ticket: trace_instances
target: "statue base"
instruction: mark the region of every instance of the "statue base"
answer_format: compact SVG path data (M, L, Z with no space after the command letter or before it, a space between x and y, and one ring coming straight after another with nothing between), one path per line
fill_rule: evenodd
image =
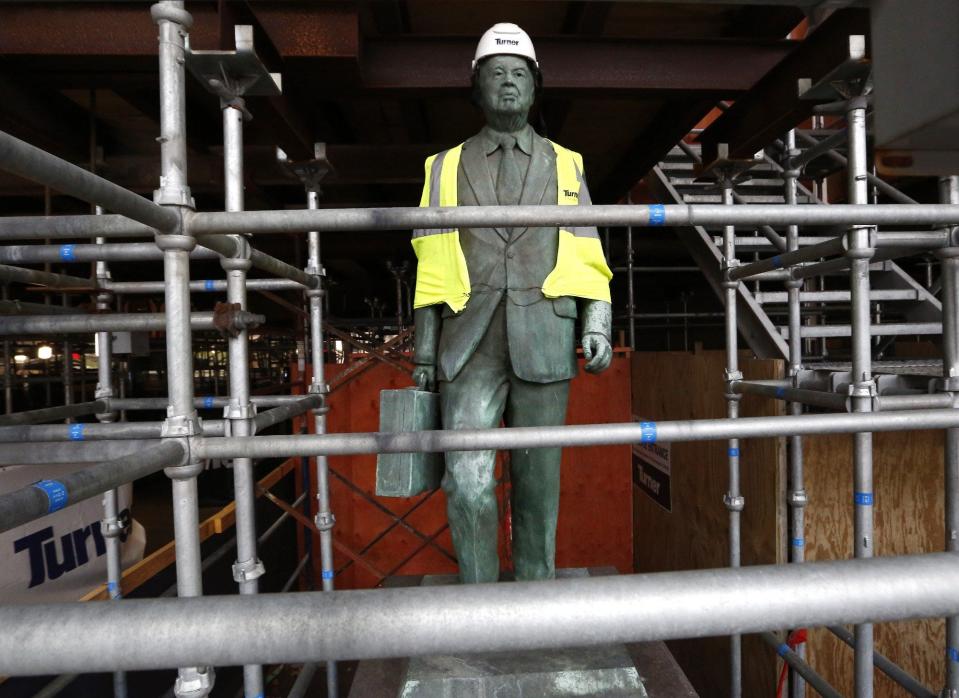
M549 697L587 696L647 698L642 681L623 645L523 652L436 656L410 659L403 686L398 695L402 698L478 698L497 696Z
M495 653L440 655L410 658L399 698L482 698L488 696L533 696L545 698L573 696L599 696L611 698L647 697L641 679L623 644L591 647ZM431 575L423 578L421 586L459 584L456 575ZM557 578L589 577L587 569L557 570Z
M404 659L368 660L360 662L349 694L351 698L497 698L508 696L522 696L526 698L552 698L580 696L655 698L698 698L663 642L518 652L442 655ZM436 575L423 577L394 577L386 581L386 587L446 585L459 583L456 575ZM616 574L613 568L557 570L557 577L562 578Z

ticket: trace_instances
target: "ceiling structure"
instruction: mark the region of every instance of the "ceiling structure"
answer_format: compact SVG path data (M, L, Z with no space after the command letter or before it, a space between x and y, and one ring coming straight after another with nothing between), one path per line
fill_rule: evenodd
M802 8L782 2L653 2L381 0L358 2L275 0L187 1L194 22L190 37L193 49L233 49L235 24L253 25L255 50L269 69L282 74L283 96L247 98L253 120L245 125L246 208L301 208L306 204L302 186L275 158L278 145L294 160L312 157L314 142L324 142L334 171L324 180L322 206L406 206L418 203L425 156L464 140L478 130L483 118L469 100L469 66L478 36L496 21L515 21L532 35L544 75L544 92L531 119L538 131L583 154L589 184L595 203L619 202L669 149L723 100L737 103L703 134L706 152L719 141L741 150L756 149L796 122L795 75L798 68L834 67L835 37L868 30L865 10L847 9L836 12L805 42L784 38L805 19ZM157 187L159 172L156 29L147 2L13 2L0 7L0 128L147 196ZM341 315L364 313L360 295L378 287L389 301L393 282L384 263L413 259L407 236L401 233L371 233L361 236L324 236L324 263L344 296ZM189 77L187 89L189 179L200 211L222 209L222 135L218 99ZM0 209L3 215L43 214L45 193L37 185L0 173ZM272 237L255 243L266 251L302 266L303 250L299 239ZM674 245L638 242L638 251L669 263L685 257ZM87 204L52 194L52 213L86 212ZM115 279L132 270L119 264ZM819 40L818 50L802 50Z

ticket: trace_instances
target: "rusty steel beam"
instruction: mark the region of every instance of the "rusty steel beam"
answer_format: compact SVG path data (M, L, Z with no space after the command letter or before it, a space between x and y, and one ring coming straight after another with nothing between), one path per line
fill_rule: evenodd
M819 26L760 81L700 135L704 164L716 159L719 143L728 143L730 157L744 158L765 147L811 114L813 104L798 97L797 82L800 78L810 78L815 82L848 58L848 36L855 34L868 35L869 25L868 11L859 9L845 9L835 13Z
M422 144L356 145L328 145L327 156L335 169L324 182L324 188L337 189L345 185L377 183L387 185L422 185L425 158L447 148L449 144L426 143ZM160 172L157 157L147 154L123 154L106 154L97 166L100 175L123 187L139 193L150 193L155 189ZM248 171L247 178L248 193L251 186L268 187L287 186L300 188L300 183L278 164L274 147L251 145L243 149ZM198 192L215 192L223 188L223 158L215 152L190 152L191 187ZM23 179L0 172L0 196L22 195L25 185ZM81 166L86 164L83 153L79 153L76 158L66 158Z
M748 90L793 49L795 41L601 39L585 40L576 37L535 39L537 54L549 91L568 90L580 92L637 91L697 91L731 96ZM469 85L469 61L475 48L475 38L412 37L408 39L377 39L364 43L361 68L365 87L374 90L461 90Z
M652 120L621 153L617 163L592 192L594 202L600 204L616 203L622 199L656 164L662 160L672 147L692 130L695 126L713 107L715 103L710 99L688 98L680 101L670 101L663 106Z
M61 2L57 3L0 3L0 45L6 56L50 55L54 56L147 58L156 63L156 27L148 18L149 4L121 2ZM358 25L355 11L345 3L311 3L297 4L256 2L247 4L281 56L310 57L356 57L359 48ZM192 44L197 47L220 46L223 21L215 3L190 2L187 7L193 18L190 34ZM238 7L226 20L244 17ZM227 29L232 40L232 25Z

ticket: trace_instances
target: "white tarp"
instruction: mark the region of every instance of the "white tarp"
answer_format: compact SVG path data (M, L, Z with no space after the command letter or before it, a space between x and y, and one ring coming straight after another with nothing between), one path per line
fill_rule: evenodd
M0 557L4 562L0 569L0 603L34 603L58 601L76 601L93 588L106 582L106 565L105 542L100 529L103 513L102 498L93 497L11 530L0 534ZM56 480L83 467L78 464L0 467L0 493L8 492L41 480ZM130 517L132 485L120 487L118 500L122 520L129 523L121 547L123 568L142 560L145 544L145 530Z

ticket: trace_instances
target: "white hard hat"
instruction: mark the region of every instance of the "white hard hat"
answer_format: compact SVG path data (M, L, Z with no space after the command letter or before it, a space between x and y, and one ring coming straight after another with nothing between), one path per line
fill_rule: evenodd
M480 60L493 55L515 55L530 59L538 69L538 63L532 42L528 34L517 25L512 23L497 23L483 34L478 43L472 66L474 70Z

